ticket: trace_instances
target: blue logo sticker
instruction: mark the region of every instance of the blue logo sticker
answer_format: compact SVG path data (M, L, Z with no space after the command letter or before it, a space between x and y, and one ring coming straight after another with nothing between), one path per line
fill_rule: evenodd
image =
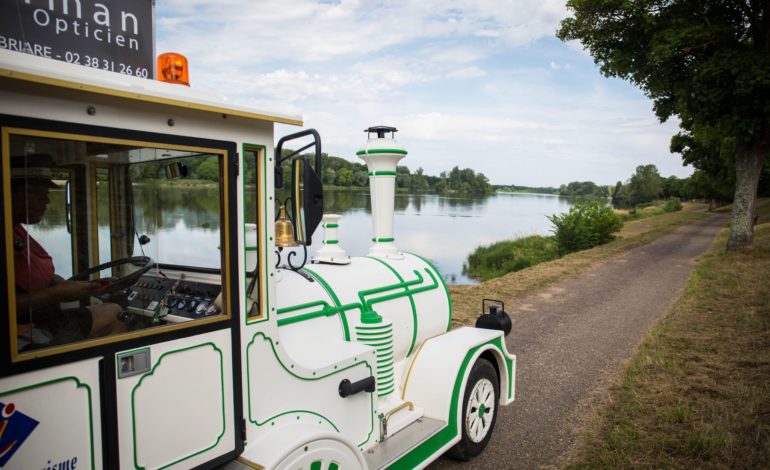
M13 403L4 404L0 402L0 443L0 467L4 467L7 463L30 435L39 423L39 422L18 411Z

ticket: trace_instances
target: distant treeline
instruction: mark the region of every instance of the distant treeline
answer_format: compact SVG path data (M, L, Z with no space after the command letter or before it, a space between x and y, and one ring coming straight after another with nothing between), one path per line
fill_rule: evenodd
M572 182L559 188L558 194L564 196L572 196L587 199L611 197L614 206L618 208L633 208L660 199L674 199L685 200L702 199L725 202L731 202L733 196L734 180L734 175L726 173L719 177L713 177L698 169L690 176L686 178L679 178L675 176L662 177L654 164L639 165L627 181L619 181L613 186L601 186L591 182ZM770 176L766 167L760 179L759 190L760 195L770 194Z
M507 192L532 193L537 194L559 194L559 190L554 187L532 187L512 185L495 185L494 188L496 191Z
M609 197L610 193L610 187L606 186L599 186L591 181L580 182L576 181L565 185L561 185L559 188L551 187L534 187L511 185L494 185L495 190L503 192L535 193L540 194L551 194L563 196L579 197L586 198Z
M426 175L420 166L413 172L406 166L397 166L396 173L396 188L413 193L427 193L446 194L450 193L467 194L487 194L495 192L484 173L477 173L468 168L462 169L456 166L449 171L441 172L439 176ZM322 166L321 177L323 185L341 187L368 187L369 183L368 169L364 163L352 162L342 158L328 155L324 153L321 160ZM289 174L288 164L284 162L285 174ZM285 155L292 152L288 150L284 150Z
M660 199L674 199L684 200L703 199L726 203L732 202L734 187L734 173L724 172L717 176L712 176L701 170L697 170L688 178L679 178L675 176L662 177L654 164L639 165L627 181L619 181L614 185L599 185L590 181L574 181L556 188L548 187L533 187L510 185L497 185L493 187L499 191L551 194L586 199L612 198L613 205L617 208L633 208ZM759 196L770 196L770 165L766 165L760 177L758 192Z
M468 168L462 169L456 166L449 171L441 172L439 176L426 175L421 167L413 173L407 166L397 166L396 187L408 192L446 194L450 193L467 194L492 194L495 190L483 173L477 173ZM191 158L149 162L132 166L130 172L133 181L165 179L165 166L171 161L181 161L187 168L187 179L213 181L219 180L219 168L218 157L211 156L206 158ZM323 153L322 160L321 180L325 186L368 188L369 182L368 170L366 164L350 161ZM288 189L291 171L289 161L283 163L284 171L284 187ZM256 177L256 169L247 165L244 176L247 181L253 181ZM283 150L284 155L289 155L293 150Z

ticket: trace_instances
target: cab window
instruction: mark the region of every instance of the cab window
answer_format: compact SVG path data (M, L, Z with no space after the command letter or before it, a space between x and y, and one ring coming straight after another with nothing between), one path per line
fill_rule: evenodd
M31 130L8 135L8 145L2 157L10 193L7 207L6 233L14 234L8 244L9 311L12 316L11 346L14 357L56 348L72 349L200 323L221 321L229 315L220 295L225 281L222 267L227 265L224 234L226 199L225 154L221 149L188 148L149 143L69 135L53 138Z

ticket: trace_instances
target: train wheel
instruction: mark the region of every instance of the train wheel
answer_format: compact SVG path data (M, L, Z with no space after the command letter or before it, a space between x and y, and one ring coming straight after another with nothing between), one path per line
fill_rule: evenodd
M482 452L490 440L496 421L499 396L499 382L495 368L487 359L479 359L473 366L466 385L462 408L462 421L461 440L448 452L451 457L461 460L466 461Z

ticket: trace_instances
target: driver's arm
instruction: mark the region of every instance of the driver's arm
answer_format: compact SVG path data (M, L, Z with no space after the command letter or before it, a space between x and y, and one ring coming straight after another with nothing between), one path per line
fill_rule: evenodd
M88 296L100 287L98 283L79 281L73 281L65 280L59 276L56 276L49 287L26 293L16 293L16 305L18 313L26 312L32 309L44 308L64 302L76 300Z

